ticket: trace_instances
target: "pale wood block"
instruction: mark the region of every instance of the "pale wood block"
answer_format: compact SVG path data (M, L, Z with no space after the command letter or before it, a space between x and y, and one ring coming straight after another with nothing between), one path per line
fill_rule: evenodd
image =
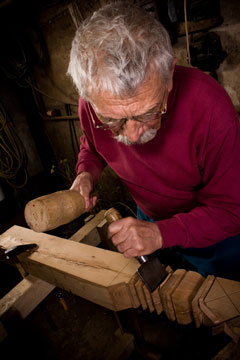
M240 282L222 278L219 277L217 278L218 282L224 291L228 296L236 308L240 316Z
M172 298L172 294L176 288L182 280L186 273L186 270L182 269L177 269L176 271L172 273L172 274L168 280L160 289L159 291L160 297L164 312L165 312L168 319L172 320L172 321L176 320L175 311L173 305Z
M55 287L55 286L35 277L31 275L29 275L19 283L8 293L4 297L0 299L0 318L5 322L9 315L18 313L17 314L20 319L25 319L39 304ZM7 333L3 325L0 320L0 342L7 337Z
M20 282L8 293L4 297L0 299L0 317L4 316L7 312L12 310L17 311L19 316L23 319L36 307L54 288L54 285L48 283L42 280L31 275L29 275Z
M142 280L139 278L140 279L136 282L135 286L137 294L141 304L143 310L146 310L147 308L147 304L144 294L143 289L143 285L144 285Z
M215 280L213 284L211 284L215 286L212 289L211 287L211 291L210 291L206 294L208 301L210 301L214 300L218 298L222 298L223 294L223 290L218 280L217 279L219 278L215 278Z
M201 299L204 299L212 285L215 280L215 276L211 275L208 275L198 290L192 301L192 307L193 315L196 327L198 328L203 322L203 317L204 315L200 308L199 302L203 300Z
M138 295L136 291L135 285L139 279L139 277L138 273L135 273L128 283L129 293L130 291L132 302L132 307L134 308L138 308L141 304Z
M171 277L172 271L170 267L167 267L166 269L169 273L162 283L151 293L151 297L153 304L154 307L158 315L162 314L163 308L159 292L160 292L160 290L169 279Z
M85 224L94 218L94 216L95 215L91 214L89 216L84 219Z
M22 281L3 298L0 301L0 316L4 316L9 311L14 308L23 320L56 286L31 275L29 275ZM76 241L82 241L86 243L90 242L93 245L98 245L100 241L98 232L96 237L94 240L94 234L96 234L96 228L94 229L95 224L97 223L97 229L104 227L106 228L106 220L101 220L105 211L101 211L96 217L96 220L92 214L84 221L87 222L94 218L94 220L91 224L91 226L83 227L80 232L75 233L70 239ZM122 302L119 304L117 295L115 298L114 310L119 309L131 307L131 303L129 301L129 292L128 287L126 290L126 284L121 284L120 288L125 289L125 292L118 290L118 286L114 285L110 292L116 295L121 292L121 296ZM62 287L56 278L55 281L48 272L43 270L43 275L45 272L45 279L51 280ZM131 275L138 267L133 268L132 264L130 266L126 266L126 271ZM7 336L3 324L1 324L2 326L0 330L1 334L0 338L2 339ZM18 263L25 275L27 274L20 263ZM128 277L124 280L128 281ZM100 232L100 237L102 238Z
M119 311L127 309L132 307L132 299L130 293L129 294L128 284L122 282L115 285L110 286L108 289L111 297L112 297L113 303L115 307L115 311Z
M158 315L162 314L163 308L160 297L159 292L159 287L156 289L151 293L153 304Z
M152 313L155 309L155 307L154 307L151 295L145 284L143 286L143 290L147 304L148 307L150 312Z
M137 271L139 264L136 259L125 259L122 254L117 253L79 243L69 240L62 239L48 234L41 233L37 233L31 230L17 226L13 227L0 236L0 246L6 249L10 248L15 245L30 243L34 242L38 245L38 249L28 256L24 255L19 256L22 265L27 272L57 286L112 310L116 310L116 306L113 302L112 296L108 288L118 284L127 283Z
M202 284L204 280L203 276L196 272L188 271L185 275L182 280L175 289L171 295L174 308L177 321L180 324L186 325L191 323L193 321L192 306L192 301L198 290Z
M232 280L219 277L217 277L217 280L222 289L223 289L227 292L225 293L232 294L239 293L240 291L240 282Z
M169 266L171 265L167 265L165 269L169 274L172 273L173 273L173 271L171 267Z
M94 218L89 221L81 228L74 234L69 238L73 241L81 242L89 245L96 246L100 244L101 240L101 239L98 232L96 228L99 223L104 219L104 216L105 210L101 210Z
M231 299L231 291L234 291L233 295L238 293L234 290L238 287L232 280L222 279L217 277L209 291L205 297L200 303L200 308L202 312L203 312L205 316L203 320L204 324L209 325L209 318L213 324L218 324L227 321L235 317L239 316L239 312L237 308L234 304ZM229 290L228 289L228 284L230 285Z
M240 314L239 313L232 303L230 299L227 297L223 296L222 298L218 298L215 300L207 301L205 298L205 302L201 305L201 309L208 318L215 324L217 324L228 320L238 316ZM204 320L204 324L205 326L205 322Z
M232 294L229 294L229 298L230 298L232 302L239 314L240 316L240 292Z

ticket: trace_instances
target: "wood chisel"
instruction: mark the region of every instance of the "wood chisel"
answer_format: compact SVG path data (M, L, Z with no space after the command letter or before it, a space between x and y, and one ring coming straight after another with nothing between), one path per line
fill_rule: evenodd
M137 259L141 265L138 269L138 274L150 292L153 292L164 280L168 275L168 273L163 265L155 254L152 254L147 256L145 255L137 257ZM121 214L114 208L108 209L105 214L105 217L109 225L113 222L122 218Z

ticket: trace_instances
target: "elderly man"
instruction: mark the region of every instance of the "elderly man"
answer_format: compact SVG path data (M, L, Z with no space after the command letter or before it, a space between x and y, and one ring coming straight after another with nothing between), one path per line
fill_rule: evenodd
M130 217L116 221L108 229L113 242L124 256L129 258L152 253L158 250L159 256L167 253L170 259L180 260L180 266L187 266L205 275L212 274L233 279L240 278L240 187L240 132L238 116L226 92L215 80L196 69L177 66L169 37L164 27L147 12L127 3L114 3L103 7L82 23L73 40L68 71L79 91L79 114L83 133L77 167L77 176L71 188L78 191L84 196L87 208L96 205L97 197L91 197L91 192L103 169L107 164L116 172L129 189L138 207L138 220Z

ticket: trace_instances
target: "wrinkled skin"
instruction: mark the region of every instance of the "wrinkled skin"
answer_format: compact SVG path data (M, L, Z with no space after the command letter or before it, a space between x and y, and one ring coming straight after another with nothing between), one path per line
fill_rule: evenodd
M122 219L118 220L109 225L108 231L109 237L111 237L113 243L117 248L119 252L123 254L126 258L130 258L138 256L145 255L152 253L158 249L162 248L163 243L161 234L158 226L154 223L149 222L132 218L133 217L129 217Z
M80 193L83 197L85 201L85 211L91 211L94 207L96 204L97 200L97 196L93 196L93 197L90 195L92 191L93 187L93 179L91 174L87 172L83 172L77 176L74 181L70 189L70 190L74 190Z

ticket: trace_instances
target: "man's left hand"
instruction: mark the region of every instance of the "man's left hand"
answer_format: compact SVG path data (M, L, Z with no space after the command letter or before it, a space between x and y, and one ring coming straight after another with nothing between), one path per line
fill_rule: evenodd
M117 248L119 252L123 254L126 258L130 258L143 255L148 255L161 248L162 248L163 244L161 233L158 227L155 223L135 219L131 217L129 217L122 219L118 220L109 225L108 232L109 237L111 238L113 243Z

